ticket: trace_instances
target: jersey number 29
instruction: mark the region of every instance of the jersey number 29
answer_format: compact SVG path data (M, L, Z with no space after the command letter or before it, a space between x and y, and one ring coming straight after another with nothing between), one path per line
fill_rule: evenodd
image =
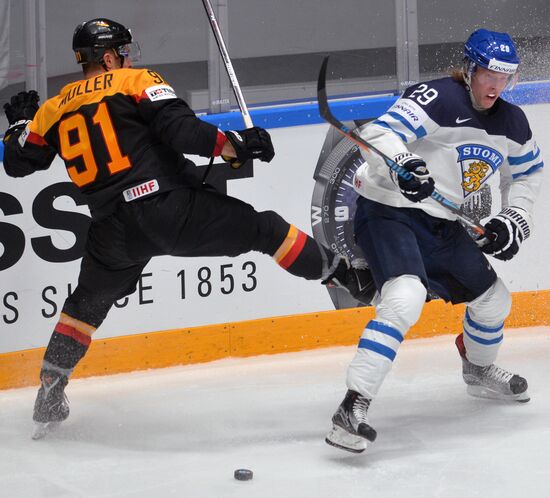
M419 104L423 105L427 105L432 101L437 98L438 94L437 90L430 88L426 84L422 84L410 94L408 98L416 100Z

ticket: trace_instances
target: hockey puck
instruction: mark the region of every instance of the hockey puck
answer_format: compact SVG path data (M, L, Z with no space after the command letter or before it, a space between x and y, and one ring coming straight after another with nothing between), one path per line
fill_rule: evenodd
M251 470L247 469L236 469L234 472L234 477L236 480L243 481L247 481L252 479L253 477L253 473Z

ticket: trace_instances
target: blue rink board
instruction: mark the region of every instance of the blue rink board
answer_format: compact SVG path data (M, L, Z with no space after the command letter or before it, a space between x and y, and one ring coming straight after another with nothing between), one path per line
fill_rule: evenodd
M318 124L324 122L323 118L319 115L317 102L314 103L250 110L251 117L255 125L270 129L277 128L303 125ZM389 95L385 96L372 96L353 99L330 100L330 107L334 115L342 121L376 118L386 111L397 99L398 95ZM550 82L525 82L517 85L513 91L504 93L503 98L512 103L519 105L524 105L542 103L550 103ZM202 119L217 126L222 130L235 129L240 129L244 127L244 123L239 112L232 111L227 113L201 116Z
M305 104L291 105L254 109L250 109L251 117L255 125L269 129L305 125L318 124L324 122L319 114L317 102ZM388 95L384 96L374 96L351 99L334 100L329 103L333 113L337 118L343 121L368 119L378 117L390 107L397 99L397 95ZM550 82L527 82L519 84L512 92L507 92L502 96L510 102L519 105L550 103ZM241 114L237 110L226 113L200 116L202 120L215 125L223 130L236 129L241 129L245 127ZM3 144L0 140L0 162L3 158Z

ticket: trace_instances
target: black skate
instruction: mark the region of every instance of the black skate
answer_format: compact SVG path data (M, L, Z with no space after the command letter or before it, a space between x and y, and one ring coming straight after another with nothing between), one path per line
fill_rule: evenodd
M524 403L530 400L527 390L528 386L526 379L518 375L509 372L493 364L486 366L479 366L472 363L466 358L466 353L463 341L463 333L457 337L455 342L462 359L463 371L463 378L467 386L467 393L475 397L503 400L515 401Z
M350 265L346 257L337 254L333 262L334 270L326 279L321 282L329 287L338 287L346 289L356 300L366 305L370 305L376 293L376 287L371 273L368 268L356 268Z
M367 441L373 442L376 439L377 433L368 423L367 418L367 413L371 400L352 390L348 390L345 397L332 418L333 426L332 430L327 435L325 441L330 445L355 453L361 453L367 448Z
M64 390L68 382L68 378L61 374L51 371L43 371L41 374L41 386L38 392L34 408L33 419L36 424L35 430L32 436L33 439L41 439L49 432L54 429L69 416L69 405Z

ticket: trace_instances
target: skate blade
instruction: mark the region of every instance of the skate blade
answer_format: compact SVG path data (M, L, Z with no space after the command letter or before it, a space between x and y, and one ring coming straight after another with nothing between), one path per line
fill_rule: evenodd
M489 389L485 387L476 385L467 385L467 393L472 396L480 398L489 399L509 401L514 401L522 403L527 403L530 399L528 392L526 391L522 393L506 395Z
M361 453L367 448L367 440L360 436L351 434L338 426L334 425L331 431L327 435L325 439L326 443L337 448L345 450L354 453Z
M57 429L62 422L49 422L43 423L39 422L35 422L35 428L31 437L34 440L38 440L44 438L48 434Z

